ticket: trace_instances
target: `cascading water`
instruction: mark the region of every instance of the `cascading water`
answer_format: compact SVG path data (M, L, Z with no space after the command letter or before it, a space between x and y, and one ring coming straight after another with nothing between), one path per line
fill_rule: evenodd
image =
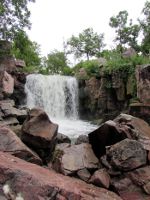
M60 132L69 136L73 138L79 136L77 135L86 134L96 128L97 127L87 122L79 120L78 117L78 85L77 80L73 77L64 76L56 75L51 75L47 76L39 74L32 74L27 76L27 82L26 80L25 90L27 94L27 105L29 108L38 107L43 108L48 115L49 115L50 120L59 125L59 132Z

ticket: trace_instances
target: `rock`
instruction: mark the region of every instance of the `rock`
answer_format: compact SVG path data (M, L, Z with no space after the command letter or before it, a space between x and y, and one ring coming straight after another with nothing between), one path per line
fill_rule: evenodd
M148 153L148 161L150 165L150 150Z
M140 103L133 103L129 105L129 114L135 117L141 118L142 119L148 123L150 126L150 104Z
M133 139L139 141L142 145L144 149L149 150L150 150L150 127L144 120L134 117L130 115L125 114L121 114L114 120L123 131L124 129L124 132L129 139Z
M84 143L89 143L89 139L87 135L82 135L78 136L78 137L75 142L76 145Z
M7 117L7 118L1 121L0 120L0 125L3 126L7 126L12 125L10 126L14 125L18 125L19 123L19 121L14 117Z
M95 171L90 180L88 181L91 183L92 183L97 186L107 188L108 190L110 183L110 177L106 170L104 169L100 169L96 171Z
M73 145L69 147L59 151L55 152L55 156L56 155L53 162L53 168L59 172L63 173L65 175L72 175L76 173L78 171L85 168L90 170L97 169L98 169L99 165L99 161L98 160L95 156L93 152L90 144L82 143L84 144L77 145Z
M31 110L30 111L27 117L27 118L22 127L22 133L21 138L23 142L33 149L39 154L42 159L46 160L50 158L51 154L53 151L56 143L56 139L57 135L58 125L55 124L50 121L48 115L41 109L35 108Z
M12 94L14 90L14 80L12 76L5 71L4 70L4 74L2 82L3 88L2 90L5 95L7 96Z
M123 58L130 58L134 56L136 56L136 52L133 48L129 48L122 53Z
M59 133L57 135L57 142L58 144L63 143L71 143L71 139L67 136L63 134Z
M23 122L25 119L27 115L27 111L25 110L18 109L14 107L13 108L12 102L6 101L0 101L0 106L1 110L3 113L5 118L8 117L15 117L21 122Z
M149 195L146 195L141 188L137 186L127 177L117 177L112 179L111 180L111 186L113 189L115 191L120 195L123 200L149 200Z
M83 169L82 169L78 171L77 172L78 177L82 180L86 182L90 179L91 175L89 171L85 168Z
M16 58L15 63L16 67L18 68L22 68L26 66L25 62L23 60L17 59Z
M114 193L102 188L98 188L94 186L84 183L86 182L69 177L67 177L36 165L29 163L14 157L6 153L0 152L1 161L0 164L0 172L1 170L0 179L0 188L4 187L6 184L16 196L19 192L22 197L26 200L52 199L61 200L72 199L77 200L81 199L92 200L121 200L121 198ZM4 194L1 190L1 195L5 196Z
M41 159L33 152L26 146L22 143L22 142L15 134L15 133L8 128L0 126L0 151L8 152L9 153L15 156L25 160L29 162L30 162L41 165L42 163Z
M96 156L99 158L106 153L106 146L109 146L114 144L126 138L126 135L122 129L114 122L110 120L101 125L99 128L92 132L88 135L89 137L89 142L92 146L92 148Z
M112 166L116 169L118 169L122 171L129 171L146 164L147 160L147 154L146 150L144 150L141 144L134 140L126 139L124 140L111 146L107 151L107 159Z
M137 97L139 98L140 102L148 104L150 104L150 64L146 64L148 65L142 65L137 67L136 70L137 87Z
M150 181L144 185L143 188L145 192L149 195L150 195Z

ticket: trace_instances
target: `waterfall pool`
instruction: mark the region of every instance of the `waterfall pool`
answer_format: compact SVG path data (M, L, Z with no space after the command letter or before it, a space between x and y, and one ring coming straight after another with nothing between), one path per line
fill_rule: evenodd
M80 120L78 116L78 83L76 79L77 78L72 77L56 75L49 75L47 76L39 74L32 74L27 76L27 80L26 82L25 89L27 96L27 107L31 108L35 107L39 107L43 109L48 115L50 119L53 123L58 123L59 127L58 131L70 137L71 138L75 138L82 134L87 134L91 132L97 128L97 126L85 121Z

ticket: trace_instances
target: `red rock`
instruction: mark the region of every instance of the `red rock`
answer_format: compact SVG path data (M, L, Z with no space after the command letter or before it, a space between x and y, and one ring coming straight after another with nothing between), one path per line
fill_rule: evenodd
M75 178L67 177L36 165L24 161L5 153L0 152L0 156L1 160L0 165L0 188L4 187L5 184L8 184L13 193L16 195L19 193L26 200L42 200L46 199L67 200L67 199L74 200L84 200L82 199L89 200L121 200L121 198L114 193L109 191L105 189L95 187ZM1 190L1 196L5 194Z
M14 132L9 129L10 128L0 126L0 151L8 152L9 153L15 156L25 160L29 162L30 162L41 165L42 163L41 159L32 151L24 144L22 142L16 135Z
M112 166L116 169L118 169L122 171L129 171L146 164L147 160L147 153L146 151L139 142L138 142L134 140L126 139L122 141L111 146L107 151L107 157L111 166Z
M95 172L94 173L89 181L91 183L92 183L97 186L107 188L108 190L110 183L110 177L106 170L104 169L100 169Z
M57 135L58 125L55 124L51 122L48 116L42 109L35 108L31 110L30 111L27 117L27 118L22 127L22 133L21 137L22 141L30 147L34 149L40 156L42 159L47 160L48 160L51 154L54 149L56 143L56 139Z
M53 164L54 169L66 175L72 175L76 173L78 171L82 169L86 168L90 170L94 169L98 169L99 165L99 161L98 160L94 154L90 144L84 143L83 143L79 145L73 145L69 147L62 149L62 148L60 149L59 150L57 145L57 149L54 153L54 157Z
M2 82L3 88L2 92L3 91L6 95L11 95L13 93L14 89L14 80L12 76L5 71L4 70L4 74Z

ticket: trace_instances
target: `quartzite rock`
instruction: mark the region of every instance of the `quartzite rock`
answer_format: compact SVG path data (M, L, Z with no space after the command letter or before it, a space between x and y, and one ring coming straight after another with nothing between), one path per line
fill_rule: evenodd
M54 169L58 170L60 172L66 175L71 175L80 170L85 168L90 169L98 169L99 165L99 161L98 160L95 156L92 149L90 144L82 143L84 144L77 145L73 145L67 148L61 149L54 153L55 155L54 161L53 163Z
M121 200L121 198L114 193L107 190L90 185L80 180L75 179L70 177L67 177L36 165L29 163L14 157L6 153L0 152L0 156L1 160L0 165L0 188L4 188L5 185L9 185L8 186L16 196L19 193L26 200L42 200L42 199L46 200L50 199L63 200L102 200ZM5 196L1 189L1 196Z
M117 169L124 171L129 171L146 164L147 160L147 153L145 149L143 149L142 145L138 142L134 140L126 139L124 140L111 146L110 149L107 150L107 159L114 168Z
M9 153L15 156L25 160L29 162L35 163L36 164L40 164L41 166L42 162L41 159L32 151L24 144L22 142L16 135L14 132L9 129L10 128L0 126L0 151L8 152Z
M4 75L2 81L3 88L2 91L5 95L11 95L13 93L14 89L14 78L9 74L5 71L4 70Z

